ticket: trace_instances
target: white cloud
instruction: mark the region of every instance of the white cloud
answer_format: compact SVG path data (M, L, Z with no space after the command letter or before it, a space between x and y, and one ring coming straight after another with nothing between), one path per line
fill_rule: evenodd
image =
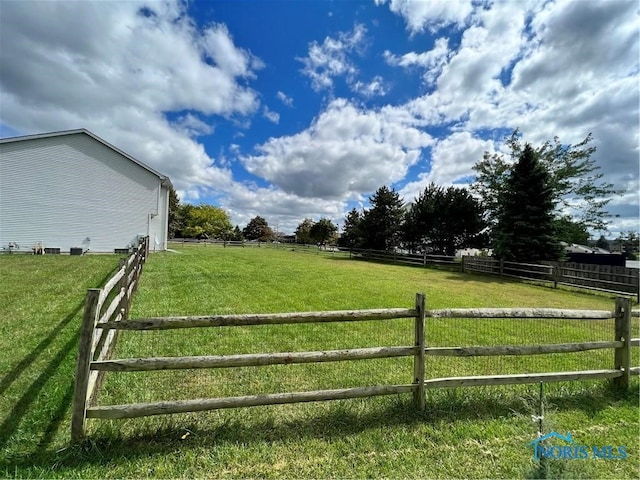
M285 105L289 107L293 107L293 98L288 96L284 93L282 91L278 91L276 95L279 100Z
M272 227L278 226L278 231L293 233L297 225L306 217L320 218L327 217L333 220L339 220L345 208L344 202L337 200L329 200L322 198L307 198L284 192L275 188L252 188L242 185L236 185L223 201L232 218L234 224L246 225L251 219L257 215L264 217Z
M205 30L202 40L203 48L207 55L223 70L234 76L254 76L250 67L252 63L254 68L257 66L262 67L262 63L254 61L247 52L237 48L234 44L230 34L226 26L222 24L214 24Z
M432 149L430 171L420 174L417 181L409 183L403 187L400 193L407 201L417 197L427 185L433 182L439 185L448 186L465 180L474 173L472 169L473 165L482 158L485 151L494 152L493 142L475 137L470 132L455 132L442 140L438 141Z
M394 55L389 50L385 51L383 55L386 61L389 65L407 68L414 67L419 67L425 70L424 77L425 81L432 85L441 72L443 67L447 63L450 53L447 38L437 38L433 49L422 53L410 52L400 56Z
M554 1L436 2L380 1L405 20L412 45L419 45L419 33L451 25L456 32L442 30L430 50L384 52L386 64L400 67L423 78L422 94L402 104L367 110L367 99L387 93L391 81L382 74L363 79L358 64L368 40L364 25L308 45L308 55L298 60L316 91L331 90L338 78L359 95L360 105L341 99L331 101L303 131L265 141L249 156L233 143L216 159L207 154L196 137L212 134L215 116L240 128L234 135L244 137L254 114L279 122L279 115L261 103L252 85L264 64L248 50L236 46L225 24L215 23L199 28L188 15L183 1L161 2L3 2L0 28L0 124L3 130L30 133L85 127L169 176L187 200L215 197L240 225L259 214L291 231L304 216L339 218L347 200L362 200L382 184L403 183L410 167L424 172L400 192L411 199L431 181L446 185L467 177L484 150L501 149L500 138L486 138L519 127L526 140L537 144L558 135L564 143L577 143L592 131L598 150L594 157L608 180L629 192L612 202L612 210L623 215L614 229L638 223L638 157L640 153L639 32L636 3L629 1ZM237 157L261 186L237 183L230 169ZM293 98L279 90L275 95L285 106L293 107ZM446 132L437 144L426 132ZM252 145L242 145L246 153Z
M279 123L280 116L277 112L271 111L267 106L263 106L263 117L275 124Z
M366 29L363 24L356 24L351 32L339 32L338 38L326 37L321 45L314 41L309 46L308 56L296 59L303 64L302 73L311 79L312 88L317 91L332 89L334 77L346 76L348 80L352 79L358 70L348 56L353 52L358 51L365 37Z
M286 192L302 197L315 197L334 200L358 199L363 192L371 192L384 184L389 184L404 178L409 167L417 162L422 148L432 143L432 137L409 124L398 120L393 109L388 108L377 111L361 111L346 100L340 99L331 102L327 108L313 123L309 128L295 135L271 139L257 148L259 154L244 157L242 161L249 172L266 179Z
M214 129L212 126L203 121L195 115L190 113L178 117L176 121L172 122L172 126L177 130L190 137L196 137L213 133Z
M381 76L376 76L371 82L365 83L360 81L356 81L351 87L353 91L367 98L370 98L376 96L384 96L389 92L385 86L385 82Z
M389 7L392 12L403 17L407 25L407 29L413 34L419 33L427 28L432 31L451 25L460 27L465 25L467 19L473 11L472 0L430 0L426 1L406 0L390 0ZM377 5L385 4L388 0L374 0Z
M215 164L193 137L212 132L211 127L201 119L201 115L237 116L253 114L259 106L256 92L242 83L242 79L252 77L260 62L248 52L235 46L226 27L218 23L199 30L187 15L182 2L129 2L94 2L46 2L34 3L12 2L2 6L0 41L2 45L0 95L2 123L25 134L85 127L160 171L170 176L178 189L188 192L228 186L232 180L230 171ZM173 124L166 116L172 112L180 114Z

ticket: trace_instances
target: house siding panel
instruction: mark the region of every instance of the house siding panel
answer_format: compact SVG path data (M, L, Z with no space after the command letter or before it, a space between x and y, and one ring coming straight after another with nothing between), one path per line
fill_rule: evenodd
M60 248L64 252L73 247L80 247L95 252L113 252L113 248L123 248L136 243L138 234L148 234L151 215L160 217L161 181L157 176L101 142L84 133L56 136L4 143L0 144L0 247L6 247L10 241L29 248L41 241L45 247Z

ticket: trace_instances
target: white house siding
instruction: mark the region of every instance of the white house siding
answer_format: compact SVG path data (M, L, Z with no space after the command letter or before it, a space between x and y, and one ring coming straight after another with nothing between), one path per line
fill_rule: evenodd
M5 247L12 241L24 248L41 241L44 247L60 248L64 252L75 246L95 252L112 252L116 248L125 248L136 243L138 234L156 234L166 249L166 232L167 210L161 203L162 197L167 195L159 176L84 132L6 142L0 144L0 247ZM151 224L158 225L152 232Z

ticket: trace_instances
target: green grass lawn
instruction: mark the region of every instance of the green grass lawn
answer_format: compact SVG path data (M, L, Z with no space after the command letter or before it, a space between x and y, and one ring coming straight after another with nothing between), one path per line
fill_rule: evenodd
M0 256L1 371L2 459L0 475L26 477L170 477L174 478L211 477L328 477L515 478L549 476L573 478L638 478L638 380L627 395L613 392L604 381L546 385L545 431L571 432L578 444L627 446L626 460L574 460L549 462L545 471L533 461L532 448L526 444L536 438L536 426L530 419L537 410L537 385L429 390L425 412L414 410L410 395L184 414L118 421L88 420L90 439L81 445L68 447L71 386L84 289L97 285L117 264L115 257L32 257ZM608 297L528 285L492 277L459 274L448 271L368 263L330 255L306 255L284 249L183 246L175 253L151 255L131 312L132 318L154 316L332 310L413 306L416 291L427 293L427 308L532 306L612 310L613 300ZM107 374L99 405L411 382L412 359L386 359L327 364L289 365L233 369ZM398 321L266 326L121 333L116 351L117 357L194 355L311 350L413 344L412 320ZM553 343L612 339L612 322L469 320L427 320L427 344L437 346ZM427 377L610 368L614 360L610 350L577 354L463 359L427 358ZM636 321L634 336L640 336Z

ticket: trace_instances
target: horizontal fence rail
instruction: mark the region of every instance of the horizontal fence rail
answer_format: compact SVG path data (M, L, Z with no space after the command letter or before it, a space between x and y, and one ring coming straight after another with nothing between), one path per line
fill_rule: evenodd
M527 318L537 319L540 318L563 319L608 319L614 317L614 312L595 310L568 310L547 308L461 308L459 309L440 309L427 311L426 316L434 318Z
M558 382L603 379L617 379L623 377L624 373L619 370L611 369L613 370L598 370L571 372L537 373L505 375L456 377L432 379L425 380L425 388L456 387L487 386L494 386L548 382Z
M79 407L74 402L74 418L73 441L85 436L84 423L86 418L115 419L253 406L322 401L412 393L415 405L421 409L425 407L425 391L434 388L524 384L528 383L610 379L619 387L628 388L630 375L640 375L640 366L631 367L631 347L640 347L640 338L631 338L631 318L640 317L640 310L632 311L629 299L617 298L613 310L569 310L550 308L463 308L426 310L424 294L417 294L414 308L398 308L320 312L297 312L291 313L190 316L128 320L126 312L118 312L116 317L110 319L99 315L100 306L96 303L87 302L89 333L83 332L82 342L89 346L79 348L89 352L78 365L77 381L85 382L89 375L170 370L236 368L278 365L356 361L386 358L413 357L413 382L409 384L380 385L300 392L274 393L230 397L135 403L123 405L95 405L88 401L86 391L80 396ZM184 328L224 327L364 321L390 321L414 317L414 345L342 349L336 350L172 357L124 358L114 359L91 351L96 344L95 336L115 333L120 330L164 330ZM591 321L614 319L613 340L533 345L461 346L436 347L427 345L429 319L556 319L562 321ZM501 375L465 376L426 379L425 362L426 357L476 357L524 355L565 354L604 349L613 350L613 368L608 369ZM110 296L99 290L91 290L89 294L105 300ZM121 283L111 280L105 284L113 289ZM121 282L132 276L118 273Z
M485 346L463 347L428 347L424 350L426 355L439 356L469 357L474 356L536 355L540 354L561 353L569 353L593 350L615 348L620 348L624 346L624 342L618 341L602 341L598 342L590 342L567 344L552 344L536 345L516 346L512 345L508 346Z
M204 316L193 316L138 319L119 322L109 322L98 325L98 328L106 329L137 330L159 330L183 328L241 326L313 323L382 320L391 320L399 318L408 318L416 316L416 309L390 308L392 309L379 309L319 312L304 312L273 314L251 314Z
M209 399L188 400L95 407L88 409L87 414L89 418L116 419L131 418L172 413L182 413L231 408L323 401L360 398L407 393L415 391L415 385L394 385L363 387L303 392L282 393Z
M374 347L370 348L307 352L288 352L264 354L252 354L213 356L172 357L140 358L120 359L116 360L91 362L91 369L109 371L138 371L209 368L222 368L287 364L317 363L382 358L404 357L416 355L416 347Z

